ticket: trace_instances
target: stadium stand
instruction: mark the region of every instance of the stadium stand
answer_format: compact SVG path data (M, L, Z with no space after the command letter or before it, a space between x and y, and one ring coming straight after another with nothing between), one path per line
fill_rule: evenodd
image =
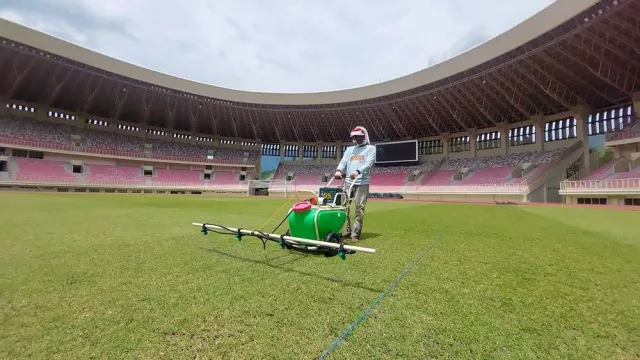
M368 128L374 143L412 138L418 140L419 162L390 167L377 166L373 169L371 191L380 197L438 200L593 203L622 204L640 202L640 120L640 67L634 49L640 48L640 35L633 25L640 16L640 1L557 0L521 25L452 59L403 78L364 88L313 94L275 94L237 91L201 84L140 68L61 41L47 35L0 18L0 72L11 75L0 78L0 163L0 189L8 190L95 192L225 193L283 195L283 189L315 190L327 182L349 141L347 134L355 124ZM260 179L262 159L267 155L281 158L273 178ZM616 155L602 164L594 144L602 141ZM56 65L56 72L36 71ZM34 66L18 67L17 63L30 63ZM42 84L51 84L44 92Z
M213 148L209 146L189 144L182 142L174 142L152 139L145 139L133 136L86 129L79 129L69 125L45 122L27 118L0 118L0 138L3 143L28 146L45 149L54 149L110 155L143 158L153 157L151 158L192 162L209 162L229 164L238 164L255 165L258 158L258 151L230 148ZM73 139L74 134L80 137L79 146L74 146ZM151 156L147 156L144 150L147 144L151 146ZM215 150L215 156L208 160L208 149Z

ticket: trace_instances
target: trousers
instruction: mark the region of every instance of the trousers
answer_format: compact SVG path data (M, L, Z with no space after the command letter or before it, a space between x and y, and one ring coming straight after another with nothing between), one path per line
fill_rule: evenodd
M345 235L358 238L359 239L361 235L363 226L363 220L365 212L365 208L367 201L369 193L369 183L364 185L354 185L352 189L352 193L350 195L353 200L355 204L355 213L353 225L351 223L351 211L349 211L346 221L346 233Z

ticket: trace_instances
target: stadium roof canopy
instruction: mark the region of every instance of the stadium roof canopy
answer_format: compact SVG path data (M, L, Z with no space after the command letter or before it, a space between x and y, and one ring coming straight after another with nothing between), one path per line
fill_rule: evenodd
M5 20L0 20L0 97L42 104L63 110L74 111L96 118L104 118L213 135L258 140L262 142L330 142L347 140L349 130L358 124L367 127L373 140L418 138L485 128L526 120L535 116L561 113L581 104L596 109L630 102L632 93L640 88L640 0L556 0L553 4L505 33L456 57L416 73L380 84L340 91L297 94L261 93L233 90L200 83L164 74L123 62Z

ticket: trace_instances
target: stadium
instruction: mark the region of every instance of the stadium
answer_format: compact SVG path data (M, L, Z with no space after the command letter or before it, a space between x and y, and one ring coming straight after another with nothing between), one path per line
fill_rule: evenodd
M314 358L328 353L337 358L531 358L640 359L639 267L638 213L640 197L640 0L558 0L508 31L449 60L401 78L354 89L313 93L262 93L227 89L171 76L112 58L4 19L0 19L0 198L4 205L0 287L0 355L4 358ZM356 125L366 128L379 153L373 170L362 246L377 248L375 255L357 254L344 261L289 253L255 242L204 238L191 223L212 221L240 228L273 228L280 219L270 214L296 200L300 192L317 191L332 178ZM281 158L276 169L268 174L260 170L266 156ZM427 260L403 273L424 248ZM394 278L409 273L395 288ZM595 206L541 206L546 204Z

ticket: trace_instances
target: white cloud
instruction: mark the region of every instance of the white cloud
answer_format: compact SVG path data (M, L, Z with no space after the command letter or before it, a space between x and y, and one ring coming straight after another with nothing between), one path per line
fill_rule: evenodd
M0 9L0 17L14 22L24 24L42 32L44 32L65 40L73 42L80 45L85 45L88 39L88 37L76 29L63 19L50 18L36 13L20 13L10 9Z
M253 91L297 92L324 91L362 86L399 77L425 68L503 32L550 4L554 0L537 0L508 2L495 0L395 0L325 0L321 1L287 0L191 0L182 2L165 0L8 0L0 5L0 16L38 29L120 59L170 74L220 86Z

